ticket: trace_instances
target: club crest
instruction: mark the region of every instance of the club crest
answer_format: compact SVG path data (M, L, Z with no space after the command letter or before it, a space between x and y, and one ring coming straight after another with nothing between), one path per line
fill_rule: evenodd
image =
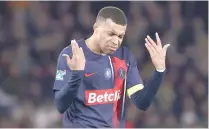
M121 68L118 69L118 76L122 79L124 79L126 75L125 69L121 67Z

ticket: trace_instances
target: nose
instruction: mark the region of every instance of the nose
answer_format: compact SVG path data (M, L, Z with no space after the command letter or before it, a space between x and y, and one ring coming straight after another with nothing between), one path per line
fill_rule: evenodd
M113 44L118 46L119 44L119 38L116 36L114 36L113 39Z

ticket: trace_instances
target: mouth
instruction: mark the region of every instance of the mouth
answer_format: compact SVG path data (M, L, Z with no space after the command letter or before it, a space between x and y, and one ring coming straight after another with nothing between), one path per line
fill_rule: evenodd
M115 47L111 47L109 48L111 52L114 52L118 49Z
M117 48L109 48L110 53L112 53L116 52Z

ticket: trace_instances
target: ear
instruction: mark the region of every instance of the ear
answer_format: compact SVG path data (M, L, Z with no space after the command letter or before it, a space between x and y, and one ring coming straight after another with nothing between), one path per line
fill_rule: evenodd
M94 23L93 28L94 32L98 27L98 23Z

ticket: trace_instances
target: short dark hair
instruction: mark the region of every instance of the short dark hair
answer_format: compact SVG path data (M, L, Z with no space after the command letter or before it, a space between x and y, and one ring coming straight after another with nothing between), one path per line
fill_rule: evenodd
M123 25L127 25L127 20L125 15L123 11L120 9L116 7L112 6L109 6L102 8L99 12L96 19L96 22L101 20L105 20L109 18L110 19L117 24Z

